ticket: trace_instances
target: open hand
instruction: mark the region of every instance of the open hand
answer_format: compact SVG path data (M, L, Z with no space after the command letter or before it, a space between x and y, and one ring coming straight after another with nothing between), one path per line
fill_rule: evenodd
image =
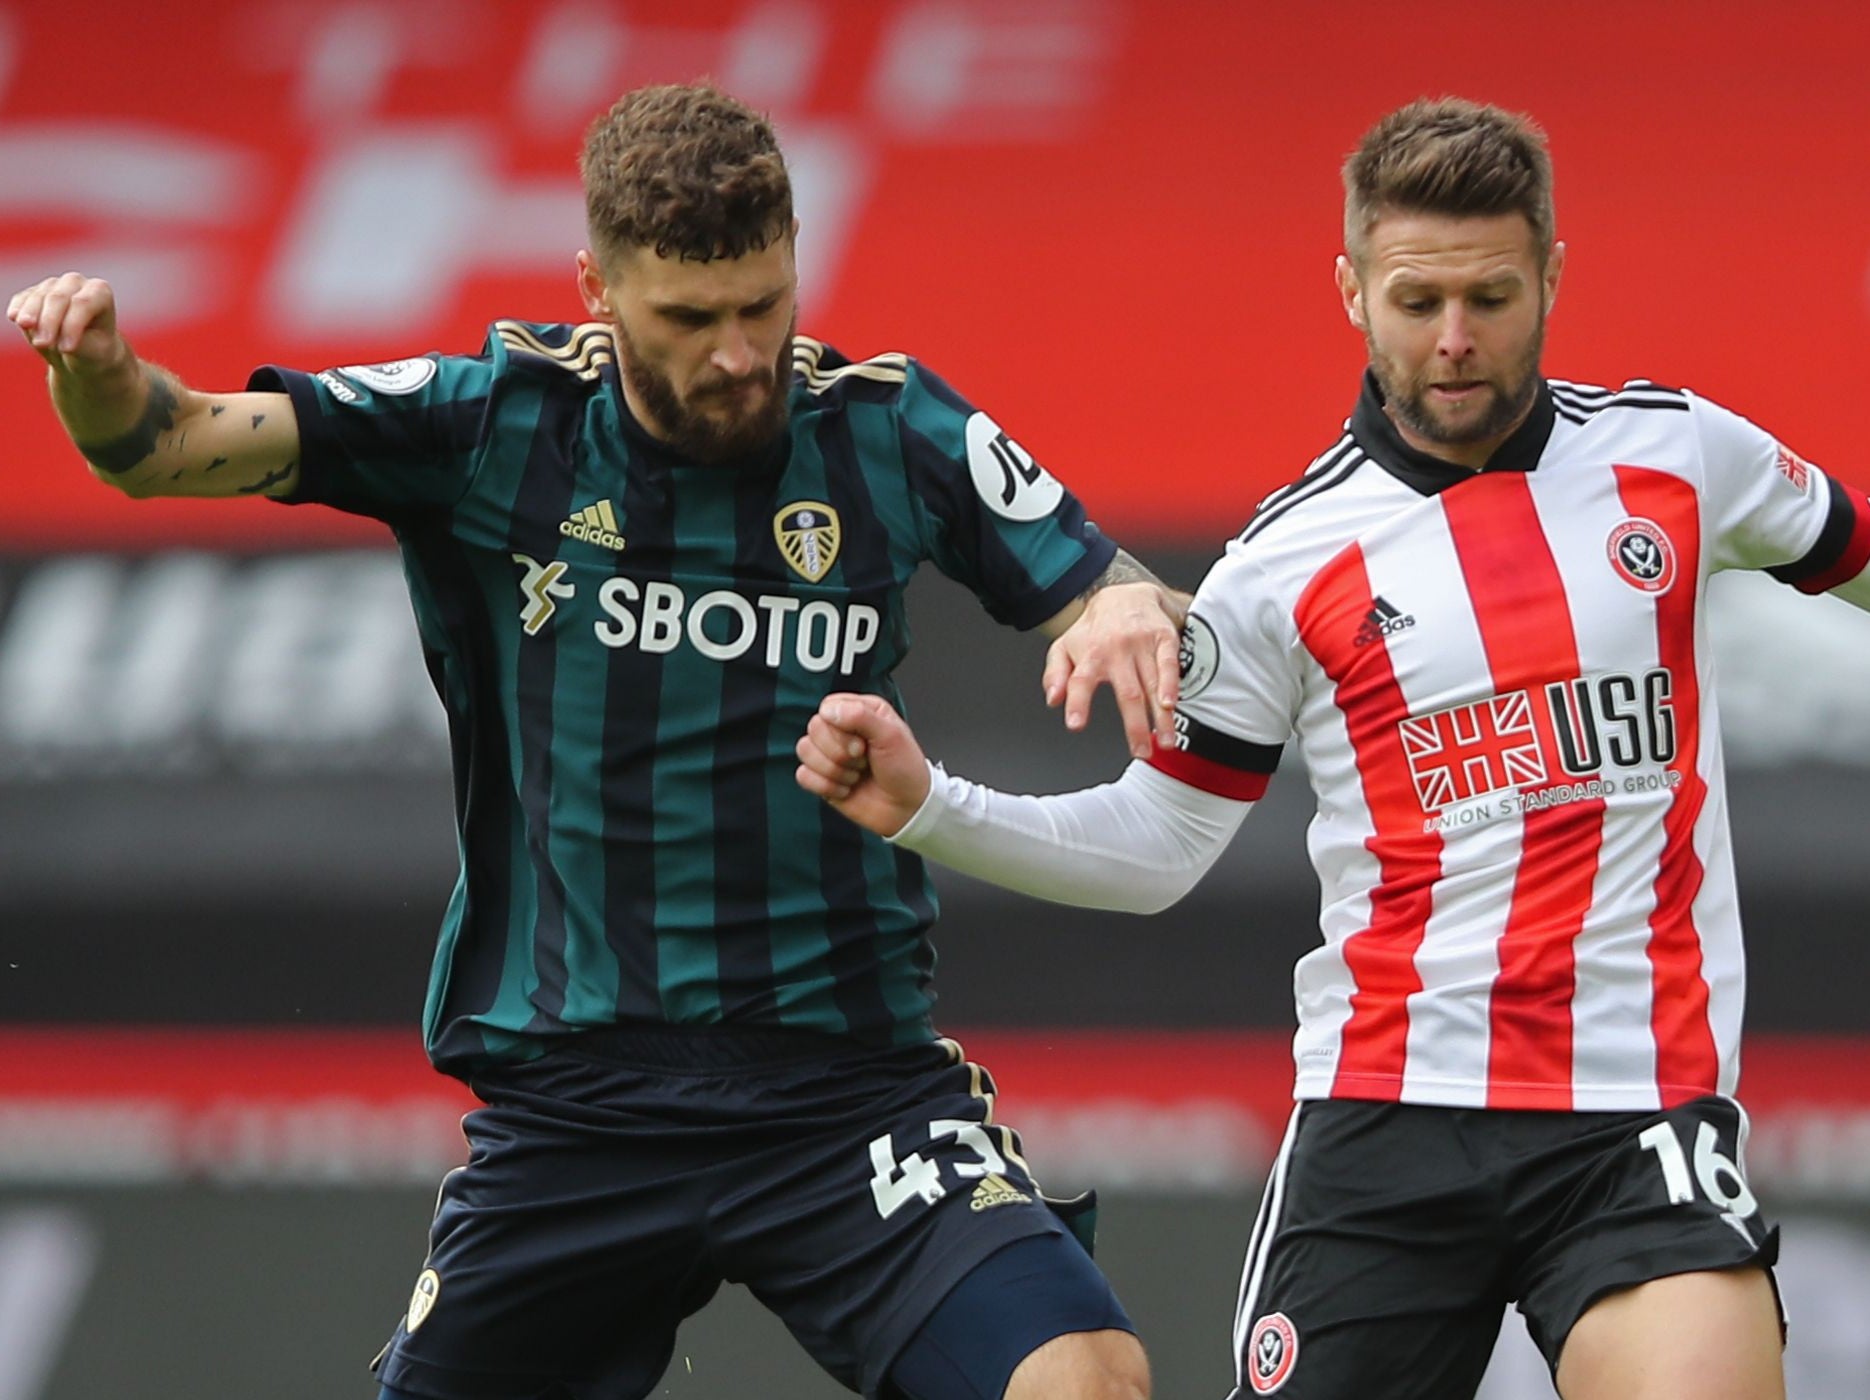
M1165 743L1173 742L1173 712L1179 685L1180 618L1168 611L1164 589L1154 583L1111 584L1087 600L1082 614L1050 646L1042 681L1048 706L1064 705L1066 727L1077 731L1086 725L1092 697L1099 685L1108 684L1120 711L1130 752L1137 758L1149 757L1152 733Z

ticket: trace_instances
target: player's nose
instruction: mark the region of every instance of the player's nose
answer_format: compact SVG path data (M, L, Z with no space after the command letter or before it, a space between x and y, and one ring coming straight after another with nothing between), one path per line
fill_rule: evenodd
M1459 360L1471 353L1474 347L1474 342L1463 311L1458 305L1451 304L1444 308L1438 329L1437 342L1437 354L1446 359Z
M712 351L710 362L713 367L733 379L742 379L752 371L757 359L751 340L743 328L730 323L723 330Z

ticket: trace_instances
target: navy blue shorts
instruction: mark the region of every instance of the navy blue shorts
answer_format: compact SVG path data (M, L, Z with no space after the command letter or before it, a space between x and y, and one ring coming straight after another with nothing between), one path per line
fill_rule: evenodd
M1371 1400L1440 1400L1473 1394L1488 1364L1506 1305L1516 1303L1554 1373L1568 1332L1593 1302L1611 1292L1677 1273L1774 1264L1779 1232L1764 1218L1739 1166L1744 1119L1735 1101L1711 1096L1655 1113L1524 1111L1443 1108L1354 1101L1306 1101L1296 1112L1253 1228L1237 1318L1238 1400L1277 1394L1288 1400L1356 1395Z
M400 1393L451 1400L513 1400L547 1393L618 1400L647 1395L668 1365L679 1322L707 1302L724 1280L746 1284L826 1370L847 1386L875 1396L894 1358L964 1275L1014 1240L1065 1233L1059 1218L1040 1196L1012 1131L992 1121L993 1080L949 1041L880 1051L805 1032L656 1028L579 1036L540 1060L477 1075L471 1085L486 1105L466 1117L469 1162L444 1178L424 1269L408 1310L376 1365L381 1382Z

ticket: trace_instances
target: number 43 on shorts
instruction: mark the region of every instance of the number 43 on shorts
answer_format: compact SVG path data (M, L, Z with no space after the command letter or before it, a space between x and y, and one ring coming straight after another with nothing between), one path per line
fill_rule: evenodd
M912 1151L898 1162L891 1134L886 1133L869 1142L869 1154L874 1170L870 1185L879 1215L886 1219L913 1198L932 1205L947 1193L940 1177L940 1164ZM953 1138L957 1146L970 1152L979 1160L943 1159L956 1176L964 1182L1007 1171L1007 1163L980 1124L966 1120L940 1119L930 1121L928 1132L931 1145L944 1138Z

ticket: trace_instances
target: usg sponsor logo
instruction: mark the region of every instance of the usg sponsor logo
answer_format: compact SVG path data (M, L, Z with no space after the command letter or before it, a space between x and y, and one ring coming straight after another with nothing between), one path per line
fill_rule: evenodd
M1679 786L1683 776L1669 766L1680 752L1671 672L1658 666L1642 673L1614 672L1547 683L1539 691L1520 690L1400 721L1399 736L1422 809L1431 816L1424 830L1437 830L1570 802L1625 794L1670 791ZM1457 815L1433 815L1500 793L1512 794L1482 808L1465 808Z

